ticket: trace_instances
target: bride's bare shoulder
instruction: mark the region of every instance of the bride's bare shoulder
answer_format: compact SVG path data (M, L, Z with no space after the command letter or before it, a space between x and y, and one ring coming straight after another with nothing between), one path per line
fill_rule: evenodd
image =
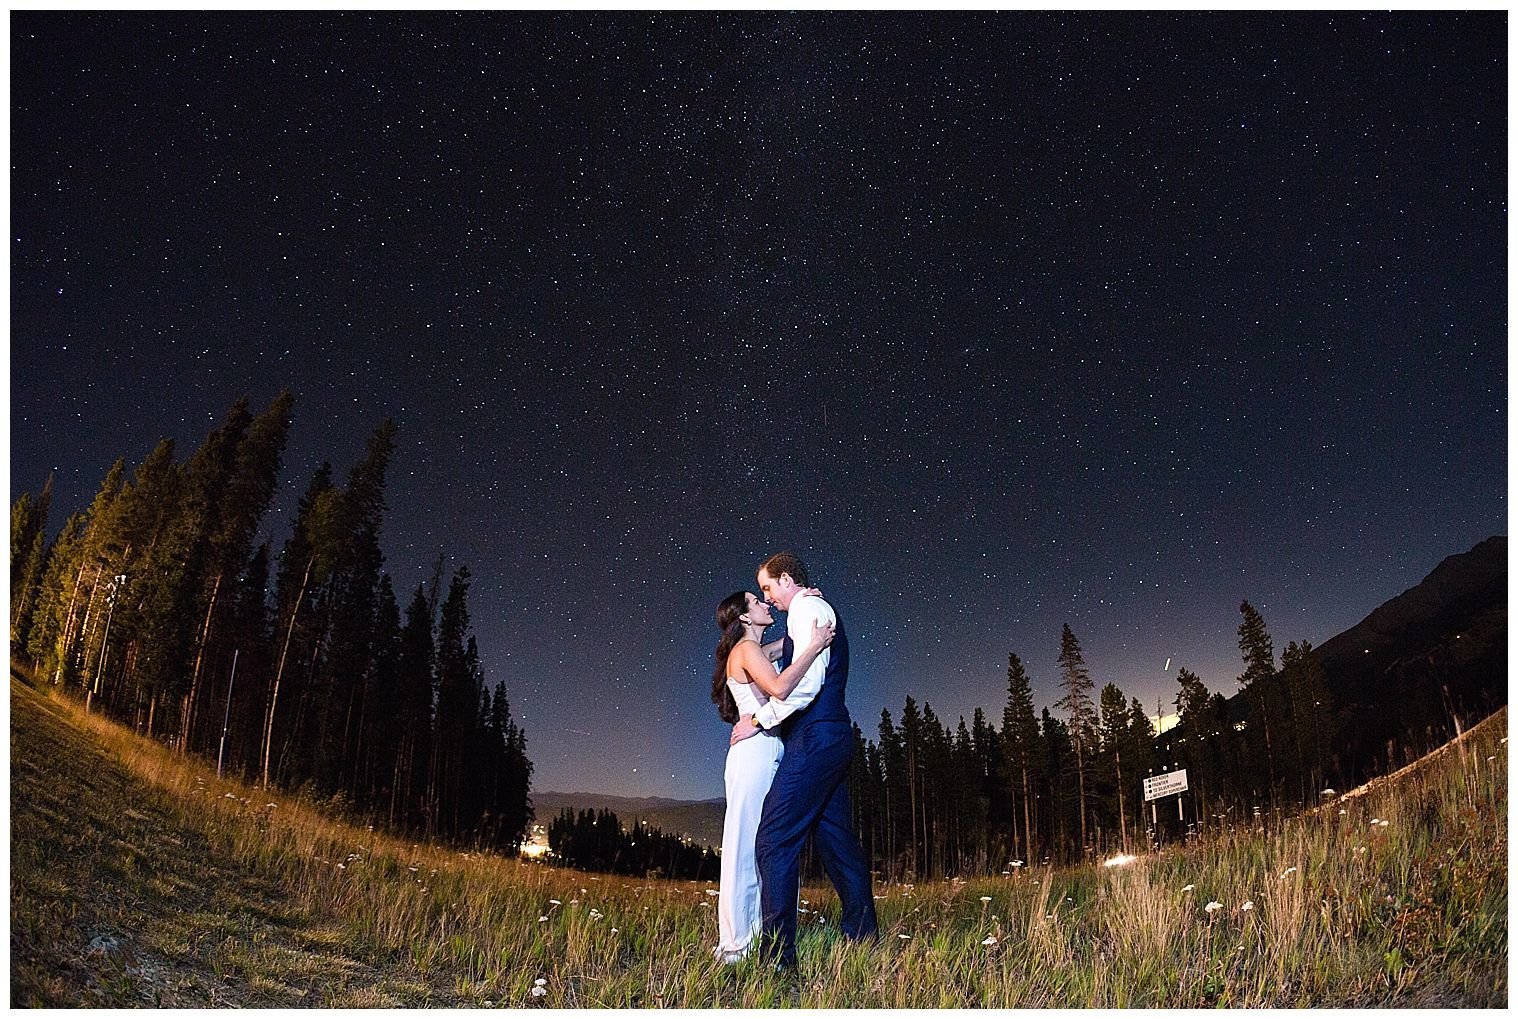
M754 670L759 664L767 661L759 644L751 639L744 639L734 646L729 653L727 661L727 672L729 677L740 683L747 684L752 683Z

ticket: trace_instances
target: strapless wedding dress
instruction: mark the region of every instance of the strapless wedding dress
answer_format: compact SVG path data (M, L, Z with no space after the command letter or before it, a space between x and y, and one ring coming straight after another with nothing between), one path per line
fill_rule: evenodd
M720 941L714 953L725 961L736 961L746 952L761 930L760 886L755 855L755 838L766 794L784 752L783 742L775 735L763 732L729 747L725 769L726 808L722 848L718 909ZM741 716L752 716L768 698L755 687L728 677L727 682Z

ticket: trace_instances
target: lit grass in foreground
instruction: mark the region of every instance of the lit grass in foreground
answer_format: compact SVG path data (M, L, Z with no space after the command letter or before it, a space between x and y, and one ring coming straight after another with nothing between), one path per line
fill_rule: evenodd
M321 1005L800 1007L1123 1007L1506 1004L1506 710L1410 773L1269 831L1244 833L1120 866L1025 871L1006 878L877 887L882 939L875 946L852 946L836 931L837 903L830 890L805 888L799 979L790 985L753 964L724 969L710 957L716 935L715 884L597 876L400 840L334 822L294 799L215 780L214 771L12 681L12 1004Z

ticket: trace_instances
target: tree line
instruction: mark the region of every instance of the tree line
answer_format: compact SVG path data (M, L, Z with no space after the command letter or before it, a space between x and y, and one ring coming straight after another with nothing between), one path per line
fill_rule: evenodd
M49 540L52 483L19 497L12 506L11 648L35 678L180 750L217 760L218 769L265 786L306 791L394 831L511 850L520 845L532 820L526 735L512 718L503 683L487 689L468 610L469 570L461 566L444 587L441 557L429 583L419 584L402 613L379 543L386 473L395 447L396 426L387 420L370 434L364 454L339 484L327 462L309 480L282 548L254 542L277 486L295 398L284 391L257 415L240 399L187 460L177 461L174 441L165 438L129 475L123 458L109 469L89 507L70 516Z
M998 727L979 707L953 730L926 705L908 698L897 719L883 710L874 741L856 724L850 785L856 828L877 872L890 881L997 872L1031 863L1064 863L1150 847L1158 836L1142 788L1144 778L1183 767L1187 772L1188 831L1254 818L1258 812L1314 803L1336 764L1332 756L1334 717L1323 674L1308 643L1287 645L1277 670L1271 637L1260 614L1244 601L1238 639L1245 667L1238 680L1243 696L1232 702L1209 691L1195 672L1182 668L1178 674L1177 725L1160 737L1143 705L1110 682L1097 691L1078 639L1066 624L1055 661L1061 697L1036 713L1031 678L1016 652L1007 657L1007 697ZM1171 799L1162 831L1176 809Z
M659 876L674 879L715 880L720 876L720 858L715 852L674 835L668 834L641 821L628 830L624 830L616 814L606 809L576 811L565 808L548 826L548 842L555 863L581 870L641 876Z

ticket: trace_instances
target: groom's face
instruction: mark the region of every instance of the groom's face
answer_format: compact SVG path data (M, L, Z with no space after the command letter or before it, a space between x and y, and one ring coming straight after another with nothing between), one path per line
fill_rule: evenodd
M770 575L766 569L761 568L756 575L762 593L766 601L785 612L799 589L789 573L783 573L777 578Z

